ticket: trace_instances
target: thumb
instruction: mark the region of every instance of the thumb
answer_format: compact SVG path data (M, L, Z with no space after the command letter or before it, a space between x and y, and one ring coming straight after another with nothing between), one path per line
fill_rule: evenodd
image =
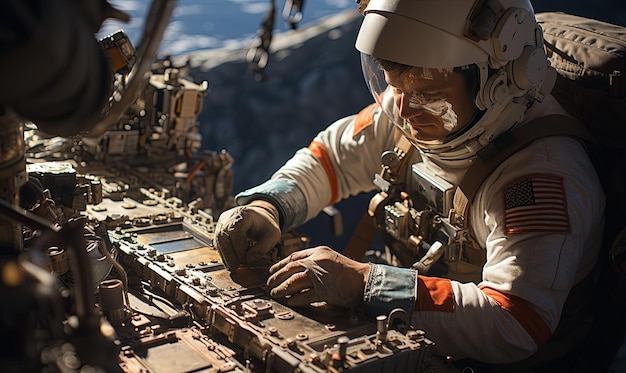
M280 221L278 209L271 203L264 200L252 200L246 207L252 208L267 219L273 222L278 227L280 227Z
M235 229L217 229L213 241L214 245L218 251L226 267L230 270L235 270L240 266L241 262L245 260L245 252L247 248L247 240L245 234L242 234Z
M243 260L245 262L245 253L248 247L247 238L247 232L250 228L251 222L244 217L244 207L235 207L222 213L215 228L215 232L213 241L214 245L218 250L226 267L231 270L237 269Z

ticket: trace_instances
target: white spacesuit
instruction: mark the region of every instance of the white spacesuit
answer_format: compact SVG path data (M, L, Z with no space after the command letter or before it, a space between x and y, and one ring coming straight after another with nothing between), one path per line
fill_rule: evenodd
M258 263L278 240L280 230L287 231L316 216L324 207L361 192L375 190L374 177L380 170L380 154L395 148L398 130L418 149L404 167L422 162L422 168L453 186L459 183L480 152L496 137L537 117L565 112L549 93L554 80L542 48L542 36L529 1L505 0L486 2L448 1L399 1L371 0L364 11L365 17L355 46L362 52L363 73L377 103L354 116L340 119L318 134L308 147L300 150L266 182L236 196L240 206L221 214L214 242L232 271L241 263ZM288 297L292 306L320 300L344 306L361 306L373 317L400 307L411 315L411 324L427 332L440 354L498 364L525 360L548 342L559 324L569 292L592 273L601 241L604 203L603 191L582 143L570 137L556 136L537 140L502 163L481 185L468 213L476 250L483 254L478 261L448 260L446 278L426 276L413 269L352 261L323 247L295 253L271 267L268 283L274 297ZM408 191L420 190L409 175L404 183Z

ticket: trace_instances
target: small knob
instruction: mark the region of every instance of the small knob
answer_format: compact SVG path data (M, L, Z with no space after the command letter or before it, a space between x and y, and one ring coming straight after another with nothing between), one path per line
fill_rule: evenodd
M347 349L349 341L349 338L345 336L342 336L337 339L339 350L339 357L342 362L346 360Z
M381 160L383 165L387 167L392 168L398 165L400 161L399 157L395 152L391 151L385 151L381 156Z

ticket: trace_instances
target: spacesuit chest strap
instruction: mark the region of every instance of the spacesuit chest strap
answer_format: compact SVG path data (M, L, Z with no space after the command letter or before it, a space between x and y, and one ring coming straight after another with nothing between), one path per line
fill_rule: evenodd
M457 223L465 227L469 227L468 215L470 206L477 192L484 181L495 169L511 155L524 148L537 139L552 136L571 136L584 141L593 141L592 137L581 122L570 116L558 114L552 114L532 120L499 136L477 152L477 156L463 179L456 188L453 199L453 207Z

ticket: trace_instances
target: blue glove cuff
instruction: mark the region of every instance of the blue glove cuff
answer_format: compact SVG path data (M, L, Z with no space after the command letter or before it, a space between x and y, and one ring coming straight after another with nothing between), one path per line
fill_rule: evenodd
M410 269L378 264L370 264L371 267L364 291L364 311L370 317L374 318L380 315L388 315L393 309L400 308L404 309L410 317L412 314L417 296L417 271Z
M273 204L277 209L279 213L281 231L286 232L304 223L306 218L307 208L307 204L304 194L298 186L292 181L288 179L271 179L262 184L239 193L235 197L237 205L243 205L255 200L264 200Z

